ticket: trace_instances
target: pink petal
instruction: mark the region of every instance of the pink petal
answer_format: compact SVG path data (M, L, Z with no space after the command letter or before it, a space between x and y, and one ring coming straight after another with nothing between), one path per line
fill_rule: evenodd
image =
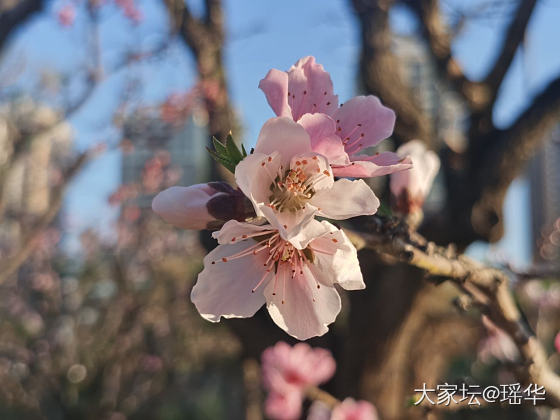
M319 191L310 199L310 204L320 209L317 214L329 218L339 220L345 219L362 215L371 215L375 213L380 203L370 187L362 180L357 180L353 181L346 179L340 179L334 183L333 188Z
M364 289L365 285L360 267L356 249L344 233L344 232L328 222L324 221L322 223L329 231L311 242L308 247L314 252L314 263L310 267L316 279L328 286L332 286L337 283L346 290L357 290Z
M157 194L152 203L152 209L167 222L179 227L187 229L206 229L208 222L215 220L208 212L206 205L208 201L216 191L212 189L205 184L198 184L187 187L171 187Z
M312 114L306 113L298 121L306 130L310 137L312 150L327 157L331 165L348 165L350 162L341 140L336 133L336 123L332 118L325 114L318 113Z
M221 258L227 258L246 249L255 244L252 238L232 245L220 245L208 254L204 259L204 270L199 274L197 282L191 293L191 299L202 317L212 322L219 322L221 317L228 318L252 317L264 303L263 288L258 288L253 294L252 289L257 285L265 272L263 268L267 257L264 252L236 259L230 259L225 262ZM253 233L253 228L248 224L247 234Z
M288 103L291 107L293 119L297 122L303 114L310 113L324 113L330 115L336 110L338 103L338 97L333 94L333 87L329 73L325 71L322 65L316 63L314 57L311 56L300 59L288 72Z
M357 178L376 177L410 169L412 166L411 160L398 155L392 152L383 152L373 156L363 155L351 156L352 163L350 165L333 167L334 175L338 177L353 177Z
M263 126L259 135L255 149L255 153L271 154L276 151L281 155L282 163L285 168L293 156L306 153L311 151L311 144L309 136L303 127L290 119L282 117L276 117L268 120Z
M277 116L291 117L291 110L288 104L288 99L287 95L288 89L288 73L275 69L271 69L265 77L265 78L260 81L258 86L264 93L269 104Z
M338 108L332 118L337 122L337 129L338 133L345 145L346 152L350 155L354 154L365 148L377 145L392 134L395 122L395 113L390 109L382 105L378 97L371 96L358 96L353 98Z
M276 324L290 335L300 340L306 340L312 337L324 335L328 330L328 325L334 322L341 308L340 297L335 289L331 287L323 287L317 288L317 283L308 267L304 265L302 274L291 279L291 271L287 269L279 270L276 288L276 295L272 295L275 290L273 281L269 282L264 292L267 302L267 307L270 315ZM284 289L284 280L286 284Z
M560 331L556 336L554 343L555 345L556 351L560 353Z

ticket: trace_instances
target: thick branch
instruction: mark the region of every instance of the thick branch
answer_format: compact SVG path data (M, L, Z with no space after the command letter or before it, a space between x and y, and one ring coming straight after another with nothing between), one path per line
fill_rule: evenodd
M501 220L503 201L506 192L513 180L520 175L527 162L544 142L551 131L560 119L560 77L549 83L510 127L504 130L496 130L489 135L486 148L482 149L483 155L478 153L472 156L472 171L479 180L475 185L480 185L481 189L477 195L478 199L474 205L471 219L476 232L491 241L499 239L503 233L502 224L495 222Z
M362 47L360 59L360 70L363 87L368 94L378 95L386 105L394 109L397 115L397 121L394 134L398 143L405 142L412 138L418 138L428 141L431 137L431 125L430 120L421 109L410 89L401 78L398 69L403 66L392 52L392 36L388 21L388 13L393 1L351 0L351 4L361 27Z
M468 295L474 303L483 309L494 323L508 333L517 345L522 359L516 373L524 383L534 383L545 386L548 404L560 408L560 378L548 366L546 353L534 334L525 322L524 318L516 304L508 286L508 278L504 272L481 264L463 255L458 255L450 248L439 247L417 234L409 231L408 227L392 219L383 219L379 217L370 217L364 224L364 229L359 233L349 232L350 237L355 240L357 246L370 248L377 252L389 255L400 261L423 269L429 277L439 280L449 280Z
M16 5L9 9L5 10L0 13L0 51L2 51L7 41L14 31L30 17L34 14L42 10L44 4L43 0L21 0Z

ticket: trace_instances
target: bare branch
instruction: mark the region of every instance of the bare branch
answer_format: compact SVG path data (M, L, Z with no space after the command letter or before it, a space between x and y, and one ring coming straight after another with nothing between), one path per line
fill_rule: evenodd
M495 324L509 334L517 346L522 359L515 372L524 383L536 383L546 388L548 405L560 408L560 378L549 367L544 349L525 321L509 289L509 279L504 272L481 264L463 255L457 255L452 248L439 247L413 232L406 226L393 219L385 219L373 216L367 219L363 230L359 232L348 231L349 237L359 246L369 248L377 252L390 255L400 261L423 269L427 275L439 281L447 279L472 298L473 303L477 304Z

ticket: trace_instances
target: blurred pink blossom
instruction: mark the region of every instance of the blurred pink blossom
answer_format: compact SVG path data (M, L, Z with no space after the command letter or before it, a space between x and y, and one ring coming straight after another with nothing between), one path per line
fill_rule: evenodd
M265 411L267 416L272 419L279 420L294 420L300 418L303 398L302 394L299 390L284 393L270 392L265 402Z
M57 18L60 25L68 27L73 25L76 15L76 10L74 4L67 4L57 11Z
M376 410L372 404L366 401L356 401L351 398L346 398L342 403L334 408L331 416L331 420L377 420L378 418Z
M338 108L338 96L333 94L333 85L329 74L311 55L298 60L287 73L273 68L259 83L259 88L264 92L268 102L276 115L290 118L302 125L310 136L313 151L325 155L333 168L334 176L363 177L379 176L410 168L410 162L391 152L376 153L373 157L362 153L365 149L376 146L392 134L395 122L395 113L390 109L382 105L376 96L356 96Z
M560 332L557 333L559 334L557 334L554 342L556 350L556 351L560 353Z
M332 377L336 368L336 362L329 351L321 348L312 348L304 343L299 343L292 347L284 342L278 342L275 346L267 348L262 355L262 370L264 387L270 392L266 402L266 410L269 417L277 419L286 419L299 418L305 388L309 386L315 386L327 381Z
M433 181L439 170L440 165L440 161L436 153L426 149L425 145L419 140L412 140L399 147L397 154L403 158L408 156L412 161L413 167L408 170L395 173L390 176L390 187L393 198L395 210L403 214L407 214L414 213L420 210L431 188Z
M483 315L482 320L483 324L487 330L487 336L479 342L478 352L478 356L481 361L485 363L489 363L493 359L505 362L513 362L517 360L519 356L519 353L517 347L509 335L499 328L485 315Z

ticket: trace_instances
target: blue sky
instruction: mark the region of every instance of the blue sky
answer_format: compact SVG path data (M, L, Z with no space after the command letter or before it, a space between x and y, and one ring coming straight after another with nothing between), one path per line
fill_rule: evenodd
M233 100L244 128L244 143L253 144L260 127L272 114L256 85L271 67L286 69L301 56L314 55L330 73L342 102L355 94L355 78L359 46L356 22L346 1L337 0L281 1L226 0L225 4L229 41L226 53L226 61ZM87 104L72 120L76 135L76 147L82 149L96 142L110 140L115 133L111 128L111 119L126 81L133 77L141 83L138 99L147 105L162 100L171 92L189 89L194 80L193 64L189 52L179 43L175 43L162 60L142 64L116 74L103 83ZM498 100L494 121L501 126L509 124L524 107L529 99L554 75L560 73L560 56L557 44L559 38L560 4L551 0L541 0L530 23L528 35L522 53L517 55ZM84 20L79 12L75 27L64 29L57 24L54 13L66 3L58 1L52 3L50 8L19 33L12 46L9 58L16 61L23 56L25 66L17 85L29 90L39 69L49 68L54 71L71 72L86 59ZM107 205L107 197L119 182L119 153L113 151L94 161L72 186L66 205L67 213L71 215L69 230L80 230L87 226L97 226L109 231L116 211ZM167 16L159 1L143 0L138 3L145 17L144 23L136 26L125 20L118 9L107 5L102 13L101 42L104 62L108 67L127 49L149 48L165 36ZM477 79L485 74L501 41L501 36L506 18L478 21L466 26L454 44L454 52L470 77ZM528 260L528 198L526 182L518 180L510 192L506 209L507 234L500 248L517 260ZM395 32L412 34L417 27L406 9L399 8L390 17ZM444 0L443 5L448 9L465 2ZM196 14L200 1L195 1L193 7ZM471 0L469 4L477 4L482 0Z

